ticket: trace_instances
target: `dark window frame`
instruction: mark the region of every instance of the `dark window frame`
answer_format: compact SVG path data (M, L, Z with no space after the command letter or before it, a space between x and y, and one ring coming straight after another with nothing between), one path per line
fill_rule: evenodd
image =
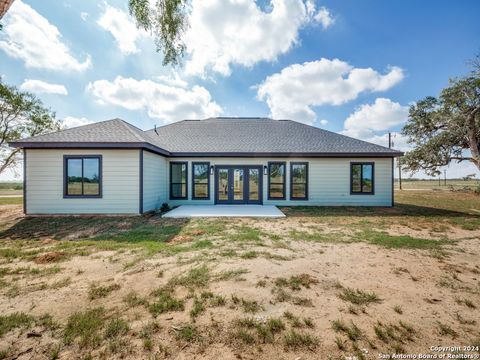
M202 161L204 162L192 162L192 200L210 200L210 180L211 182L210 176L211 178L210 171L210 162ZM194 169L195 165L207 165L207 197L199 197L195 196L195 173Z
M350 162L350 194L353 195L374 195L375 193L375 163L373 162ZM363 165L371 165L372 167L372 190L369 192L364 192L363 189ZM353 191L353 166L356 165L361 165L360 180L360 191Z
M63 198L103 198L103 159L102 155L98 155L63 155ZM89 194L85 195L83 187L83 174L84 170L83 161L85 159L98 159L99 163L99 193L90 195ZM82 194L68 194L68 159L82 159Z
M309 163L307 162L290 162L290 177L289 175L290 181L290 200L298 200L305 201L309 200ZM296 165L305 165L306 167L306 172L305 193L305 197L294 197L293 194L293 166L295 166Z
M173 162L170 162L169 173L169 184L170 182L169 189L169 196L170 200L187 200L188 198L188 162L186 161L177 161ZM173 194L172 187L174 183L172 183L172 166L174 165L185 165L185 172L186 170L185 179L185 196L183 197L176 197L171 194ZM183 186L183 183L175 183L176 184L182 184Z
M268 197L267 195L268 200L285 200L286 198L286 179L287 163L283 161L273 161L267 163L268 175L267 173L268 180L267 178L268 193ZM271 190L270 185L272 184L270 179L271 171L271 165L282 165L284 166L283 179L283 195L280 197L272 197L270 193ZM281 184L279 183L272 183L275 184Z

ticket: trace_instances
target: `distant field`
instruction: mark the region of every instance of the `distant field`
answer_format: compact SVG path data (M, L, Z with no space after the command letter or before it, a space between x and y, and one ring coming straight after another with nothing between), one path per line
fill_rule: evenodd
M480 186L480 180L467 180L467 181L459 179L447 179L446 182L443 178L440 182L437 178L437 180L414 180L409 179L405 180L402 180L402 189L407 190L417 189L420 190L452 190L452 188L455 190L470 189L474 189ZM398 179L395 179L395 188L398 189L399 185Z
M0 205L5 205L22 204L23 202L23 198L22 196L10 197L3 196L3 198L0 194Z
M19 190L23 189L23 183L21 182L0 182L0 191L3 190Z
M23 193L23 183L21 182L0 182L0 198L1 196L10 195L22 195Z

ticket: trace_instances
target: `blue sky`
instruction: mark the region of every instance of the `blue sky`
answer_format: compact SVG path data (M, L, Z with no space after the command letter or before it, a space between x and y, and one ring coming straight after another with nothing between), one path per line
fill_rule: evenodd
M409 104L428 95L436 96L452 77L464 75L468 70L467 61L480 51L480 1L315 1L311 0L237 1L235 6L230 0L192 1L191 31L186 36L189 51L181 68L162 67L162 56L156 52L152 37L136 29L127 14L127 0L87 1L63 0L16 0L2 21L5 26L0 36L0 74L5 82L34 92L70 126L119 117L145 129L189 117L228 116L266 116L292 119L385 145L387 131L398 132L406 120ZM473 165L452 166L452 176L475 172ZM405 140L397 134L397 147L406 150Z

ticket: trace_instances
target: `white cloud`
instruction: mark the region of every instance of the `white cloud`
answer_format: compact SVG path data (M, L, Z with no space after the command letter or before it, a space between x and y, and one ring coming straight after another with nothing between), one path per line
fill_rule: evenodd
M330 122L327 120L323 119L319 121L320 124L324 126L325 126Z
M231 65L236 64L244 66L251 66L260 61L275 61L278 55L288 52L298 41L298 30L310 22L314 22L316 16L308 12L316 12L312 2L305 3L301 0L271 0L268 12L264 12L253 0L193 0L190 21L190 28L186 34L186 46L192 58L186 62L186 72L189 74L205 76L206 69L210 68L215 72L225 76L229 75L231 71Z
M82 12L81 11L80 16L83 21L86 21L89 15L87 12Z
M373 136L375 132L380 131L389 130L396 126L404 123L407 119L409 110L408 106L403 106L398 103L385 98L377 98L373 104L364 104L357 108L345 121L343 134L359 138L368 138Z
M290 65L277 73L267 77L258 87L257 97L261 100L266 101L274 118L288 118L309 124L315 121L316 115L312 108L313 106L328 105L340 105L357 98L360 93L385 91L400 82L404 77L402 68L392 66L386 74L382 74L370 68L355 68L347 63L338 59L331 60L323 58L316 61Z
M50 22L31 7L20 0L16 0L12 5L9 11L4 18L4 28L1 34L0 48L10 56L24 61L26 67L62 71L83 71L91 65L91 60L88 54L85 61L81 62L74 58L69 48L62 41L62 36L57 27L49 23Z
M68 116L64 118L62 122L62 126L65 128L71 128L86 125L93 123L94 122L84 117L79 118L71 116Z
M320 7L318 11L316 12L315 8L315 4L311 1L307 1L306 6L307 4L307 13L310 15L314 22L320 24L324 30L328 29L330 27L335 23L335 19L332 15L330 11L330 10L325 7Z
M59 95L68 95L67 90L64 85L50 83L39 80L26 79L21 85L20 88L23 90L36 93L58 94Z
M311 17L315 16L316 6L314 1L312 0L307 0L305 3L307 15Z
M180 86L173 86L149 80L139 80L117 76L113 82L106 80L98 80L88 85L87 90L97 97L100 104L110 104L122 107L131 110L140 110L145 109L150 117L160 119L167 123L188 118L201 118L217 116L222 113L222 108L212 100L210 93L204 87L195 85L191 89Z
M110 33L114 38L120 51L125 54L137 53L139 50L136 45L137 40L143 36L147 36L147 33L138 29L128 14L121 10L107 4L104 12L98 21L98 25Z
M186 88L188 87L188 82L184 80L179 76L177 72L173 71L171 75L161 75L156 77L157 80L165 84L166 85L177 87Z

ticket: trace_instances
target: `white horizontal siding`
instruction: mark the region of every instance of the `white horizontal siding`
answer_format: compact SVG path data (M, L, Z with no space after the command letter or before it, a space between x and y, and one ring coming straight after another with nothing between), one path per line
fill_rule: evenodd
M269 161L283 161L287 162L286 185L286 200L268 200L267 188L268 184L267 176L263 175L263 203L277 205L311 205L334 206L354 205L367 206L392 206L392 158L262 158L170 158L169 161L188 161L188 200L168 200L170 205L193 204L213 204L215 199L214 186L214 176L210 175L210 185L211 195L210 200L192 200L192 170L191 166L192 162L210 161L210 165L255 165L266 166ZM350 195L350 162L375 162L375 186L373 195ZM290 162L309 162L309 197L308 201L295 200L297 201L288 200L290 196ZM167 163L167 184L169 177L169 167ZM169 187L167 186L167 199L169 196Z
M192 162L208 161L212 165L258 165L263 167L270 161L283 161L287 162L286 187L287 200L267 200L268 177L263 175L263 203L278 205L337 205L390 206L392 199L392 171L390 158L364 158L358 159L338 158L177 158L167 158L145 151L143 151L143 210L148 211L159 208L164 201L171 205L190 204L214 204L214 176L210 175L210 200L192 200ZM27 154L27 214L49 214L116 213L135 214L139 212L139 150L52 150L28 149ZM76 155L100 154L103 158L103 198L77 199L63 199L63 155ZM350 161L366 161L375 163L375 195L350 195ZM288 201L290 194L290 162L309 162L309 201ZM169 161L188 161L188 200L169 200Z
M159 209L162 203L168 202L167 187L167 161L165 157L147 151L143 151L143 208L144 212Z
M84 214L88 213L101 214L139 214L139 150L112 150L88 149L82 150L70 149L27 149L26 178L27 182L26 191L27 214ZM63 155L102 155L102 198L63 198Z

